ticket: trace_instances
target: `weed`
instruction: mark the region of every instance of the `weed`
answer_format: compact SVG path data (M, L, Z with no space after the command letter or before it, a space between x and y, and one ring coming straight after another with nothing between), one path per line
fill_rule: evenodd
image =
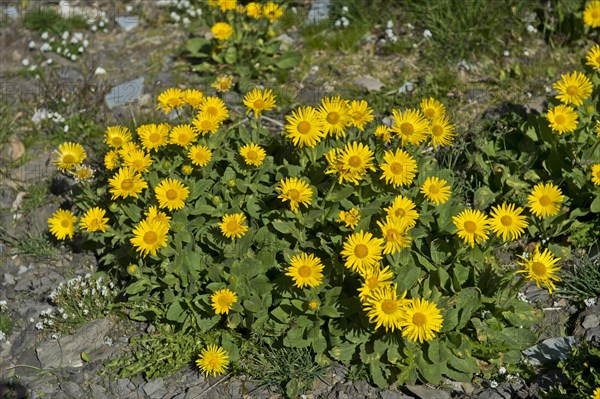
M40 207L45 203L49 193L49 190L46 182L40 182L33 185L28 189L26 194L20 207L20 211L24 214L28 214L32 211Z
M600 297L600 259L591 260L588 256L584 256L573 260L574 267L571 272L563 272L561 287L558 294L572 298L579 301L583 301L587 299Z
M61 33L66 31L70 31L78 29L87 29L87 22L82 17L74 16L71 18L64 18L52 8L48 7L40 7L37 9L28 11L25 15L23 23L27 29L41 33L46 32Z
M27 232L26 235L17 237L9 235L4 231L0 229L0 239L9 244L13 249L13 255L30 255L38 257L48 258L57 256L59 252L58 248L49 242L47 236L38 230L34 233Z

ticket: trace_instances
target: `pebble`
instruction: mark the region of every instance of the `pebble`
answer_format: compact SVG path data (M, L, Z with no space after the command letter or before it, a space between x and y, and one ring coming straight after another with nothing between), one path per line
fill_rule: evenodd
M596 327L600 324L600 319L598 315L594 314L590 314L585 317L585 318L582 324L582 327L586 329L590 329Z

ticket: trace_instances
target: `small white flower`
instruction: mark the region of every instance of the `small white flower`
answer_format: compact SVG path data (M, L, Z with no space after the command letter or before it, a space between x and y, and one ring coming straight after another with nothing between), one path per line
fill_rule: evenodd
M183 24L185 25L189 25L191 21L190 20L189 18L185 17L182 20Z
M0 311L2 312L6 311L8 307L7 306L7 301L5 300L0 300Z
M52 64L53 60L50 58L49 57L46 61L47 66L48 65Z
M71 59L72 61L76 61L77 60L77 56L75 55L71 55Z
M30 317L29 320L30 323L33 323L35 321L33 317Z
M507 50L506 49L503 53L504 58L505 57L509 57L510 56L510 52Z
M412 30L414 27L411 23L408 23L406 24L407 28Z
M388 20L386 26L389 29L393 28L394 25L392 20Z
M346 27L349 25L349 20L345 17L341 17L341 21L343 26Z
M106 24L102 21L101 20L98 24L98 27L103 28L105 25Z
M56 339L60 338L60 334L56 333L55 333L51 335L51 339L58 340Z
M76 50L80 53L83 53L84 52L84 48L85 47L81 46Z
M493 379L490 383L490 387L493 388L497 388L498 386L498 382L494 380Z
M94 32L98 31L97 30L97 26L96 25L92 25L90 29Z
M84 47L88 47L89 43L90 42L86 39L85 41L84 39L82 43Z
M527 58L530 54L528 50L526 48L523 52L524 56L527 56Z
M40 46L40 51L45 52L50 51L51 49L51 47L49 43L43 43L41 47Z
M589 298L584 300L584 304L588 307L594 306L596 303L596 298Z
M500 375L501 374L505 374L507 370L506 369L505 367L500 367L498 371Z
M37 69L37 65L32 65L29 67L29 71L35 71Z
M69 131L69 126L67 125L66 124L63 128L63 130L65 133Z
M425 29L423 33L424 38L431 38L432 36L432 32L430 30L426 29Z
M36 43L34 41L30 41L28 45L29 49L34 49L36 47Z
M67 40L69 37L69 33L70 32L67 31L63 32L62 37L63 40Z
M63 315L62 313L62 318L66 320L67 318L68 320L68 316L65 312Z
M518 299L524 302L528 302L529 304L529 301L525 295L521 292L520 291L517 295L517 299Z
M83 313L84 315L88 315L89 314L89 310L87 309L83 309Z
M533 25L529 24L526 28L529 33L533 33L537 32L537 30Z
M96 75L103 75L107 73L105 69L101 67L97 67L94 73Z
M128 4L125 9L126 9L126 12L131 13L129 12L133 11L133 6L129 4Z
M49 36L48 32L43 32L41 36L42 41L43 40L47 40Z
M2 331L0 329L0 342L5 340L6 338L6 334Z
M43 330L44 328L44 326L42 322L38 322L35 326L36 329L39 330Z
M347 6L343 6L341 10L343 14L344 13L347 13L349 10Z

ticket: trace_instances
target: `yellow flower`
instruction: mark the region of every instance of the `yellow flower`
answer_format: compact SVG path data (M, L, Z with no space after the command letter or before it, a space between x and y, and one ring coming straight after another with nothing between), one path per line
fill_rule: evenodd
M317 110L317 114L323 121L323 130L326 135L334 136L338 138L345 136L345 128L350 125L351 119L347 103L339 97L335 97L331 98L327 97L321 100L321 104Z
M130 152L140 150L143 148L135 143L135 142L131 141L124 144L123 145L120 149L113 151L117 151L117 152L120 156L124 156Z
M228 110L224 102L220 98L212 96L204 98L199 108L201 113L207 113L215 117L218 122L220 123L227 119L229 116Z
M211 297L211 305L214 310L216 314L228 314L232 307L233 303L237 302L238 298L235 292L234 292L226 288L216 291Z
M427 136L428 125L427 121L420 111L413 109L408 109L403 112L396 110L392 110L393 118L393 127L390 129L400 135L403 144L410 143L417 145L424 141Z
M107 228L107 223L109 219L105 217L106 211L98 207L94 207L87 210L80 220L80 227L84 230L89 232L93 232L100 231L105 232Z
M302 289L304 286L315 287L321 284L323 276L322 272L324 267L319 258L312 254L307 254L303 252L291 258L290 264L286 271L285 275L292 277L295 286Z
M249 228L248 226L243 224L246 219L244 213L237 213L235 214L227 214L222 217L222 221L219 226L223 234L228 238L233 239L242 237L246 233Z
M126 166L131 168L137 172L141 173L147 171L150 166L152 165L153 161L149 154L147 154L142 150L136 150L126 153L123 157L123 161Z
M370 295L365 299L364 308L371 323L376 323L375 330L383 326L386 332L389 330L394 331L400 328L402 317L405 314L408 301L404 299L406 291L398 298L396 284L387 284L379 287L372 291Z
M598 138L600 138L600 121L596 121L596 125L595 127L596 133Z
M193 168L192 166L188 164L185 164L181 166L181 170L182 174L188 176L192 174L193 172Z
M456 135L454 132L455 126L449 122L448 118L443 116L432 120L428 128L428 131L431 136L431 143L434 148L441 146L451 145Z
M245 10L247 15L250 17L257 19L261 18L262 14L262 7L260 3L256 2L251 2L246 5L246 9Z
M105 167L109 170L113 170L114 169L118 166L119 160L119 152L116 150L112 150L108 152L107 152L104 158L104 163Z
M562 80L554 84L553 87L556 88L559 94L556 98L557 98L566 104L571 103L577 106L583 104L583 100L587 99L590 95L592 91L592 85L589 79L582 73L575 71L571 74L561 75Z
M394 188L403 186L411 183L417 171L417 165L415 159L402 149L397 149L395 153L391 151L386 151L384 155L384 163L380 165L382 173L381 179L394 186Z
M406 220L398 218L387 216L384 222L378 221L377 222L382 232L385 244L383 252L385 254L393 254L400 251L403 248L409 247L411 242L411 238L407 233L409 227Z
M528 202L532 213L538 217L543 218L556 215L560 210L560 204L565 198L559 188L551 183L544 184L540 183L534 187L531 193L528 197Z
M343 210L339 212L338 216L339 218L339 222L343 222L346 226L346 227L354 229L357 225L360 219L360 215L357 209L353 208L352 208L347 212Z
M390 207L384 208L388 215L394 217L399 218L405 220L409 228L414 227L419 216L418 212L415 209L415 205L413 201L406 197L399 195L394 201Z
M390 142L392 137L391 135L391 131L388 126L383 125L379 125L381 126L377 126L374 132L374 135L382 140L383 142L388 143Z
M119 149L118 148L122 147L125 143L130 142L132 138L130 130L126 127L120 126L112 126L108 127L105 135L105 141L110 147Z
M191 147L188 153L188 157L192 162L195 165L202 167L206 166L209 162L212 157L212 153L210 149L206 146L202 145L198 145Z
M131 275L135 275L138 269L138 266L134 264L129 264L131 265L127 266L127 272Z
M143 189L147 188L147 184L143 179L141 175L133 169L128 167L121 167L117 173L113 177L108 180L113 201L119 197L126 198L130 196L137 199Z
M592 0L586 7L583 14L583 18L584 24L592 28L596 28L600 27L600 1L596 0Z
M596 44L589 50L586 56L587 62L586 64L590 66L594 69L596 70L600 70L600 45Z
M430 120L434 120L445 116L445 110L444 106L441 102L437 100L432 97L422 100L420 104L420 108L426 118Z
M356 101L358 100L354 100L350 102L349 109L349 113L351 117L350 121L351 125L355 127L360 131L364 131L364 126L370 122L374 119L373 114L373 110L369 107L367 102L364 100Z
M593 392L590 398L591 399L600 399L600 388L596 388Z
M63 240L67 237L72 238L74 234L75 230L75 223L77 218L71 211L67 210L59 209L48 219L48 224L49 230L58 240Z
M433 202L437 205L443 204L447 201L451 194L451 189L445 180L437 177L432 176L432 177L427 178L421 187L420 190L428 200Z
M266 156L266 152L262 147L252 143L244 146L239 150L240 154L244 159L245 163L252 166L258 166L262 165L263 161Z
M52 162L59 170L64 172L75 168L80 165L87 156L83 147L78 143L66 142L59 145L58 149L53 152Z
M517 273L526 273L526 279L536 282L537 287L541 287L542 284L548 289L549 293L556 289L553 281L562 281L556 274L560 270L560 266L554 266L561 259L556 257L546 248L541 254L539 251L539 245L537 245L533 253L528 254L528 257L519 256L524 262L517 262L520 266L524 267L524 270L518 270Z
M192 123L197 130L203 135L210 133L216 133L220 126L221 122L217 116L204 112L200 112L192 121Z
M208 0L208 5L211 6L220 7L222 13L230 10L235 10L237 6L237 0Z
M310 147L315 147L325 136L323 129L324 122L318 115L314 108L306 106L293 111L291 116L285 116L288 123L284 126L287 132L287 136L291 139L294 145L301 148L305 146Z
M142 146L147 150L157 150L161 147L166 145L168 141L168 135L170 127L167 123L163 123L158 125L152 124L140 125L137 129L137 133L140 138Z
M233 28L228 23L224 22L218 22L211 27L211 31L214 36L217 40L224 41L230 38L233 34Z
M188 124L184 124L173 127L170 134L170 143L178 145L186 148L196 140L197 134L196 130L192 126Z
M362 179L362 175L355 175L349 172L342 161L342 157L345 153L345 151L341 149L337 148L332 148L326 155L326 159L328 163L328 167L325 172L327 174L337 174L340 185L345 180L358 184L360 179Z
M179 181L175 179L167 178L162 180L155 189L155 194L161 208L167 208L171 211L181 209L185 206L185 200L189 194L189 189Z
M400 325L402 328L402 335L413 341L421 343L434 339L435 333L441 331L443 318L435 303L422 299L416 299L409 301L404 313L401 317Z
M487 218L481 211L477 210L466 209L457 215L453 217L453 222L457 229L458 236L464 240L466 244L469 244L472 248L477 243L488 239L487 232L489 225Z
M94 169L86 165L79 165L73 170L69 172L74 178L76 182L76 183L80 183L88 181L92 179L94 175Z
M345 179L356 184L366 175L368 170L375 170L373 163L374 153L368 146L357 142L351 142L346 144L343 150L338 153L337 161L338 161L342 172L340 176L340 184L344 178Z
M157 110L162 108L166 115L173 109L182 107L185 103L183 93L180 89L176 88L169 88L158 96L158 103Z
M387 265L384 269L378 267L368 268L365 274L361 275L364 280L363 285L358 289L359 293L359 299L364 303L370 295L377 289L384 286L391 284L391 280L395 277L393 273Z
M276 3L272 2L267 2L263 7L263 14L271 23L277 20L283 16L283 10Z
M163 247L167 246L167 236L169 229L169 225L159 220L143 220L136 226L132 232L134 236L130 240L131 244L135 247L136 252L140 252L143 258L149 253L156 257L157 250Z
M223 348L216 345L207 345L207 348L202 349L196 362L197 367L208 377L212 373L213 377L217 375L225 372L229 361L229 356Z
M200 106L204 98L204 94L200 91L195 89L188 89L183 92L182 96L185 102L192 107L196 109Z
M560 134L572 132L577 128L578 122L578 117L573 108L569 106L565 105L558 105L549 110L546 116L547 120L550 122L550 126L553 131L556 131Z
M276 103L276 98L272 91L269 89L262 90L258 88L256 88L249 92L245 95L243 101L244 105L248 108L248 112L253 111L256 118L258 118L263 111L267 111L273 109Z
M318 309L319 305L319 302L315 300L311 300L308 304L309 309L314 310Z
M214 82L211 86L216 90L223 93L227 92L232 88L233 84L233 77L230 75L221 75L216 78Z
M600 186L600 164L594 164L593 166L592 164L591 173L592 177L591 179L594 184Z
M306 182L301 179L294 177L283 179L279 182L277 189L280 193L279 197L283 202L290 201L290 206L293 212L299 212L299 204L305 205L307 208L312 202L313 191Z
M527 226L526 216L520 214L522 213L523 209L519 207L515 209L515 205L503 203L501 206L492 207L489 221L491 230L493 231L505 241L518 239L524 232L524 230Z
M171 219L172 218L165 213L161 211L159 211L157 206L151 206L147 212L145 212L146 219L151 222L154 221L158 221L169 226L170 221Z
M351 235L345 240L341 254L345 261L346 267L361 274L366 274L368 269L375 267L382 258L383 244L383 239L373 237L372 233L361 231Z

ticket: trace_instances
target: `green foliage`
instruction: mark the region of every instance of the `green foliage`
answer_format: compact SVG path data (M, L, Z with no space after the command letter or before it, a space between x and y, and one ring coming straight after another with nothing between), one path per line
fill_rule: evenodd
M43 205L46 201L49 194L49 190L46 182L42 181L33 185L29 187L19 209L21 213L27 214Z
M559 382L550 388L549 392L543 394L542 397L546 399L560 399L564 398L583 399L589 399L597 388L600 387L600 350L588 343L583 342L579 347L573 347L571 356L565 360L561 360L557 366L567 379L566 383Z
M35 232L28 232L15 236L10 235L4 230L0 229L0 238L7 243L13 248L15 254L33 255L39 257L53 257L58 255L59 251L56 246L50 242L47 235L38 230Z
M27 29L41 33L46 32L51 32L57 34L61 34L66 31L70 31L87 28L87 23L81 16L73 16L69 18L64 18L51 7L38 6L31 10L28 10L24 15L23 24Z
M596 298L600 297L600 259L591 260L590 258L584 255L579 258L574 260L572 271L564 271L561 276L562 280L560 287L560 294L581 302L587 299Z

